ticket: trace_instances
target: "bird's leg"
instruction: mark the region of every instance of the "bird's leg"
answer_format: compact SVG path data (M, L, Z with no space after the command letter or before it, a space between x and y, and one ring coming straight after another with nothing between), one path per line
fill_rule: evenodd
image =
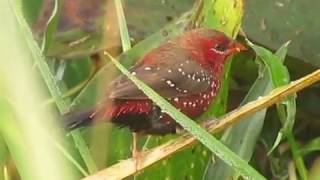
M136 170L138 169L141 157L141 150L139 146L139 135L140 137L139 133L133 132L132 135L133 135L132 150L132 156L135 161L135 166Z
M202 124L202 128L203 126L206 130L207 129L211 127L214 126L218 123L217 119L213 118L215 119L211 119L204 121Z

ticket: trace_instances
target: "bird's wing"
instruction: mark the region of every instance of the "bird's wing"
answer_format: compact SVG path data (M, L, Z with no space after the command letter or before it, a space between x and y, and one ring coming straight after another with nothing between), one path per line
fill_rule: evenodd
M206 91L210 87L210 83L214 78L212 73L205 69L196 61L192 57L186 50L177 48L178 49L171 49L166 52L150 52L152 53L148 58L153 58L148 60L149 64L143 61L130 69L131 74L135 74L137 78L141 80L152 88L164 98L168 98L186 96ZM145 99L149 98L130 81L125 75L120 75L112 84L112 89L109 98L114 99Z

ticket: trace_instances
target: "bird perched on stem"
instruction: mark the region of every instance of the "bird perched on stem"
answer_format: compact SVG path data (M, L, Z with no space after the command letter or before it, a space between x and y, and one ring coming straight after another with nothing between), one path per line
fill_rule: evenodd
M169 40L158 47L153 49L144 55L137 64L132 67L129 71L134 75L152 88L179 110L191 118L196 118L206 111L209 105L214 99L220 86L220 82L223 72L223 67L227 57L242 50L246 49L243 45L235 41L228 37L223 33L216 30L205 28L198 28L186 32L175 38ZM177 129L181 128L169 115L164 112L156 105L124 75L121 75L111 83L109 93L104 100L94 107L82 112L72 112L65 115L68 126L72 128L76 128L90 123L97 117L100 119L106 119L122 127L129 127L136 135L141 134L162 135L170 133L175 133ZM133 156L137 156L138 149L134 140L133 147Z

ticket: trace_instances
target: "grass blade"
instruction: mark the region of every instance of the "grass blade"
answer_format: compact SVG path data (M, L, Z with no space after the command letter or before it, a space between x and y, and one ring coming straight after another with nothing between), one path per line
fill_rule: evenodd
M48 89L52 96L58 108L62 114L68 111L69 105L68 107L68 102L63 101L63 94L60 89L53 76L48 65L45 60L39 47L33 38L32 33L30 29L24 19L22 15L21 8L21 2L17 0L17 5L13 8L15 13L15 16L26 38L26 42L31 53L31 55L41 74L48 88ZM91 162L93 161L91 157L87 155L89 151L87 146L86 145L79 132L74 132L73 131L72 136L82 140L82 143L77 146L79 149L81 155L85 162ZM91 163L87 163L87 165L93 165L88 167L90 169L96 169L96 167ZM77 162L74 160L70 161L73 162Z
M121 40L122 44L123 52L125 52L131 48L130 38L126 22L123 10L122 4L122 0L114 0L115 2L116 9L118 20L120 32Z
M44 33L42 45L41 49L42 49L43 54L46 54L50 46L53 39L54 34L55 34L59 18L59 16L61 4L62 3L61 0L54 0L54 7L47 23L46 29Z

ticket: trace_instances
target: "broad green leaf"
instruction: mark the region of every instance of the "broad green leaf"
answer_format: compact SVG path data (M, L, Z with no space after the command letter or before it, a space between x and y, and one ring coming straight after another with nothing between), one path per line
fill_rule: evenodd
M298 153L299 149L298 144L295 139L292 131L295 119L296 109L296 100L295 102L296 95L293 95L286 98L281 102L277 104L277 108L280 120L283 126L279 133L274 145L273 146L272 150L275 148L283 137L284 136L287 138L291 148L296 167L302 179L307 179L307 171L302 158ZM260 59L267 65L272 81L274 88L282 86L290 83L290 77L289 73L287 69L281 62L280 57L283 57L283 54L279 56L272 56L271 52L259 46L255 45L248 41L248 43L254 50L257 54ZM286 50L282 51L283 52Z
M320 27L320 23L314 18L320 15L318 8L320 5L320 1L314 0L293 1L279 0L247 0L245 4L246 14L243 25L243 31L247 34L248 38L257 43L274 50L282 44L290 40L292 40L288 54L289 56L294 57L318 67L320 66L320 60L318 55L320 52L318 45L320 42L320 34L318 30Z
M265 63L271 78L272 82L274 88L284 85L288 84L290 81L290 77L287 68L283 65L281 60L279 56L275 55L274 55L269 51L265 49L262 47L255 45L248 41L248 44L254 49L257 54L258 57ZM279 143L282 137L282 133L287 133L292 131L293 123L294 125L296 107L295 106L295 98L294 96L290 96L285 100L277 105L278 110L279 114L280 120L283 124L283 128L280 132L278 136L278 140L275 141ZM274 144L274 148L275 147L279 144ZM287 50L281 50L284 52ZM282 56L283 58L283 55L279 55Z

